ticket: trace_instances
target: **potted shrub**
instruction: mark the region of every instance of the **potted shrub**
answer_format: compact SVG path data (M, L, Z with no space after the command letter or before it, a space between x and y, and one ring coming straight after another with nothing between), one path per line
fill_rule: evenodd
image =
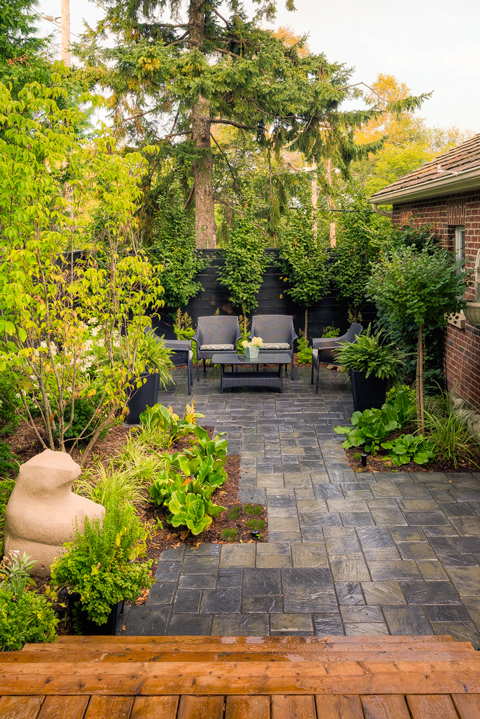
M52 565L52 585L68 591L68 602L76 632L88 634L115 634L117 619L124 601L136 601L143 591L151 586L153 580L149 575L151 561L141 563L134 561L144 553L147 531L135 513L134 505L113 499L107 503L105 518L92 520L85 518L84 531L75 530L73 541L65 544L66 550Z
M128 400L128 408L127 423L132 424L138 424L140 416L148 406L154 406L158 401L160 383L163 389L171 378L169 370L173 365L170 358L171 350L167 349L162 339L152 330L148 329L145 333L140 349L145 358L145 363L148 368L139 378Z
M335 355L344 372L350 373L354 410L362 412L366 409L376 408L380 409L385 402L388 382L399 372L402 362L394 343L382 343L382 331L372 335L370 325L366 332L356 337L356 343L343 343Z

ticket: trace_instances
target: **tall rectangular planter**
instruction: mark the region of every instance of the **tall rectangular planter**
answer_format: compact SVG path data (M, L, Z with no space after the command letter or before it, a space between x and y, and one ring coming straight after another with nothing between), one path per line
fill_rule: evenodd
M388 380L382 380L371 374L367 379L364 372L350 371L354 411L362 412L366 409L371 409L375 408L380 409L385 402L388 383Z
M128 402L129 413L126 418L127 424L138 424L140 414L146 409L147 405L151 407L158 402L159 388L159 377L158 373L150 374L145 373L142 378L146 377L146 381L135 393Z

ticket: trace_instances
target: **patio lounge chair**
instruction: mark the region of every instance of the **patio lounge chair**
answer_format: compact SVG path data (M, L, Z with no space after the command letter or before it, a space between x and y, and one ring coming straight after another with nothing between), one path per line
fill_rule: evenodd
M298 336L295 332L293 322L293 317L286 315L255 315L252 320L252 326L250 338L257 337L261 337L263 341L263 345L260 349L261 353L268 352L285 352L291 356L291 374L292 380L294 375L294 341Z
M339 347L342 343L349 342L354 343L356 339L363 331L363 325L356 323L352 323L345 334L336 338L316 338L312 339L312 357L311 384L313 384L314 378L314 370L316 370L316 387L315 391L318 395L319 381L319 366L320 362L325 362L336 363L333 351Z
M215 316L199 317L196 331L192 339L197 345L197 382L199 379L199 360L204 359L204 373L206 376L206 359L211 359L215 353L224 352L236 352L238 340L242 337L239 326L238 317L229 315L223 316Z

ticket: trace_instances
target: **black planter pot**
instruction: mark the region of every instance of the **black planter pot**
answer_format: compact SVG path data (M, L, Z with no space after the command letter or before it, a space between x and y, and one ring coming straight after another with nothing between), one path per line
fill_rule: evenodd
M127 423L132 424L138 424L140 414L145 411L147 405L151 407L158 402L159 386L159 377L158 373L150 374L145 372L141 378L146 378L146 382L138 389L128 401L127 405L129 409L129 413L126 418Z
M362 412L366 409L381 408L385 402L388 382L387 380L381 380L372 374L366 379L365 372L350 371L354 410Z
M75 606L79 601L80 595L71 593L68 597L68 607L72 623L75 622L81 635L89 636L96 635L102 636L115 635L119 617L124 613L124 602L119 602L111 607L110 613L106 623L99 625L89 619L85 611L78 609L74 612Z

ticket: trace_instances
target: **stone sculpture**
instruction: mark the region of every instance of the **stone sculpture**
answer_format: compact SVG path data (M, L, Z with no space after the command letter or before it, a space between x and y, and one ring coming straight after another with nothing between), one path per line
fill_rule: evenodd
M5 523L5 554L13 550L26 553L36 560L31 573L41 576L50 576L50 566L57 555L63 551L63 543L71 538L76 522L81 531L86 515L91 519L104 516L105 507L71 492L73 482L80 474L82 468L66 453L47 449L21 465L18 478L6 508Z

